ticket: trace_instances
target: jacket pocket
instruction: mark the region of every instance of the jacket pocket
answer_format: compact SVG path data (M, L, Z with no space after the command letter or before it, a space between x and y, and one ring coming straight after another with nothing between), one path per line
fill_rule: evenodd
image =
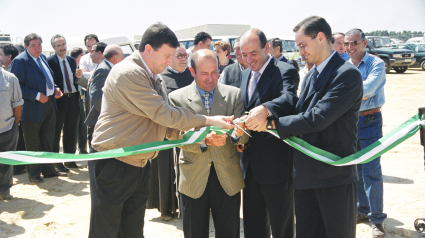
M193 163L193 160L186 157L182 157L180 158L179 159L179 164L186 164Z

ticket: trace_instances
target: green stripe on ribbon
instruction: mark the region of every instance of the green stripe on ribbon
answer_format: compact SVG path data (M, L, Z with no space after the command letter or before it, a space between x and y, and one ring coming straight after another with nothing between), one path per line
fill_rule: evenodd
M102 159L120 157L163 150L179 146L202 142L211 129L218 134L224 134L222 133L232 134L233 130L225 130L214 127L204 127L196 131L190 131L186 133L182 139L178 140L164 141L160 141L133 146L105 151L91 154L83 154L79 155L44 152L18 151L0 152L0 163L11 165L15 165L41 163L52 163ZM412 136L423 126L425 121L420 120L417 114L382 138L366 148L352 155L343 158L313 146L299 138L293 137L283 140L296 149L317 160L336 166L341 166L366 163L378 157ZM276 130L267 131L277 137L279 137Z

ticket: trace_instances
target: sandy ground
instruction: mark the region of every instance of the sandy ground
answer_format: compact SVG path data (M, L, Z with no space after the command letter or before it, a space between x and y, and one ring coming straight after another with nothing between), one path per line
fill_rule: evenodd
M88 169L73 169L68 177L52 178L46 178L44 184L36 185L30 184L26 174L15 176L14 183L10 193L16 198L9 201L0 201L0 238L13 237L79 237L87 237L89 227L90 207L90 200L88 176ZM419 144L419 133L382 156L381 160L384 177L384 210L388 215L385 225L388 237L425 237L425 234L416 233L413 223L416 218L425 217L424 194L425 183L424 160L424 148ZM403 74L396 74L392 71L387 77L385 92L387 101L383 109L384 135L389 132L417 113L419 107L425 107L425 72L417 69L412 69ZM174 219L168 222L163 222L159 217L159 213L155 210L147 210L145 220L145 237L149 238L156 237L183 237L181 219ZM357 225L357 238L371 237L371 224L367 222ZM210 235L214 238L214 231L211 221ZM241 237L244 237L242 220L241 216Z

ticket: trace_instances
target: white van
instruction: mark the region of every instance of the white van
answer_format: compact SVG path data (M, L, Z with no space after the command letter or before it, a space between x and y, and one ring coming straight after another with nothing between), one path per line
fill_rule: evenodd
M234 35L232 36L212 36L212 40L210 48L213 52L214 51L213 44L218 41L225 41L229 43L231 47L231 53L230 55L232 59L235 59L236 57L234 54L234 47L235 41L239 36ZM187 38L179 40L180 43L184 45L186 49L188 49L193 46L193 42L194 38Z
M277 38L281 39L282 41L282 50L283 48L282 55L284 55L287 59L291 60L295 60L300 68L304 67L306 63L303 61L301 61L301 57L298 52L295 40L295 36L278 36ZM269 40L277 37L272 37L267 40Z
M105 36L99 35L99 41L108 44L108 45L113 44L119 45L123 51L124 56L126 57L136 50L131 40L128 38L124 36ZM74 37L66 37L65 35L67 46L67 55L69 55L71 50L76 47L80 47L84 50L87 50L86 49L84 41L84 36ZM47 57L51 56L51 55L55 54L55 52L51 45L50 40L50 39L47 40L45 39L42 46L43 49L42 53Z

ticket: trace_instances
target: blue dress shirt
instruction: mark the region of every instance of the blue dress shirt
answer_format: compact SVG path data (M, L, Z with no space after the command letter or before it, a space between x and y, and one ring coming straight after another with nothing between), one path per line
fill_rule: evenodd
M381 108L385 102L384 90L384 86L386 82L385 69L385 65L382 59L378 57L372 56L366 52L365 55L357 67L361 74L363 79L363 98L368 98L362 101L360 111L365 111L377 108ZM352 63L351 58L348 62Z

